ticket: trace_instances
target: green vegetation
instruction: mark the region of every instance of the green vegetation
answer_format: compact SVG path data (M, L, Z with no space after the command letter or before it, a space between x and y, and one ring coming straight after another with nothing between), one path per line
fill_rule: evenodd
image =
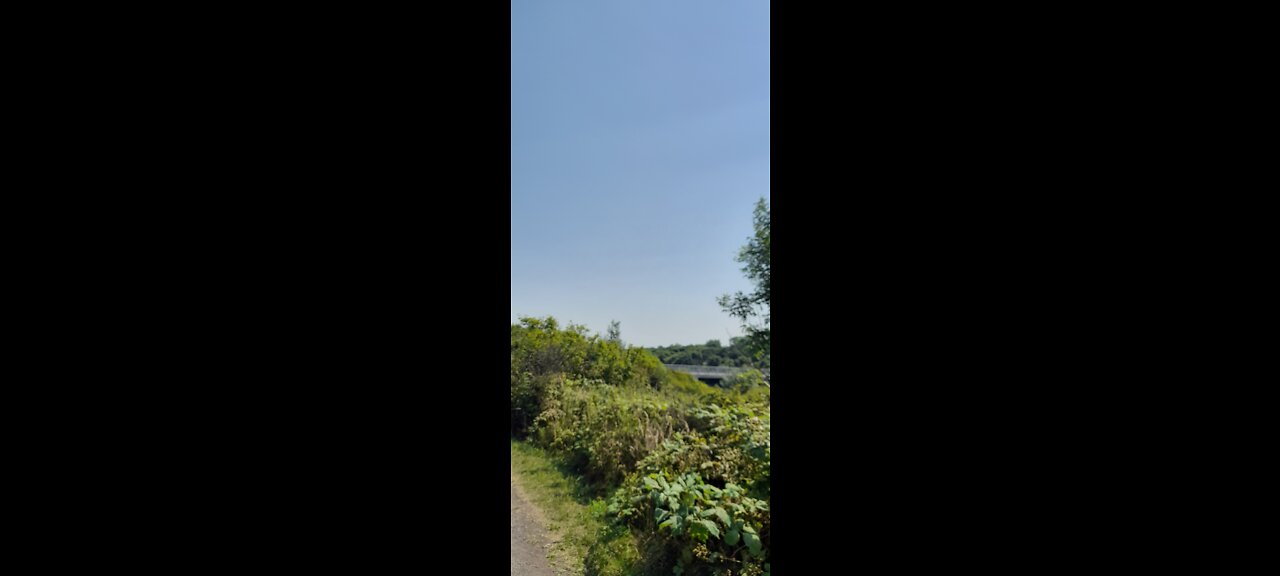
M769 389L759 385L743 389L710 387L686 375L666 370L656 358L643 349L625 347L617 341L589 335L583 327L570 325L563 328L553 319L524 318L511 329L511 436L543 450L580 483L573 491L580 502L606 499L611 529L596 531L584 563L585 574L766 574L769 536ZM663 488L661 493L652 493L651 482Z
M622 343L616 321L605 336L589 335L583 326L562 326L552 318L523 318L511 328L511 423L513 472L528 482L531 496L563 534L562 552L580 559L584 575L770 576L770 397L758 372L749 372L719 387L711 387L687 375L667 370L657 355ZM730 346L751 365L767 369L769 352L769 212L763 199L756 208L756 233L739 257L757 288L752 294L722 297L721 304L744 323L748 336ZM701 349L722 349L714 340Z
M637 541L625 527L611 521L608 515L606 502L600 498L591 498L585 485L580 478L567 473L549 454L529 443L513 439L511 443L511 463L513 472L521 481L519 485L526 496L544 513L556 536L552 552L556 565L572 574L590 573L605 576L624 576L632 573L640 558Z
M767 358L770 353L771 332L770 325L771 283L771 213L767 202L762 198L757 203L754 213L754 235L740 251L737 261L743 264L742 272L756 285L752 292L745 294L741 292L720 297L719 302L724 310L741 321L750 347L757 358Z
M665 364L681 364L690 365L742 367L769 370L769 357L756 358L754 354L755 349L746 337L731 338L729 346L722 346L720 340L713 340L701 345L674 345L647 349Z

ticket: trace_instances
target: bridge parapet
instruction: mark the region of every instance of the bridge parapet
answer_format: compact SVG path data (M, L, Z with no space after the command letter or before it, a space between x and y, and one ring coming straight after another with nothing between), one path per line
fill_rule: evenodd
M721 379L736 375L746 371L747 368L736 367L716 366L684 365L676 364L664 364L665 367L671 370L686 373L694 376L698 378L714 378Z

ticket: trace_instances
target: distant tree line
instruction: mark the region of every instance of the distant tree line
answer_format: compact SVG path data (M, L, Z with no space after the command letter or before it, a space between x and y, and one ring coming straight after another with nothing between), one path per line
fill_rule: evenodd
M665 364L678 364L708 366L722 366L752 368L765 371L769 370L769 359L767 355L757 358L753 344L748 337L731 338L729 346L723 346L719 340L711 340L704 344L696 345L674 345L647 349Z

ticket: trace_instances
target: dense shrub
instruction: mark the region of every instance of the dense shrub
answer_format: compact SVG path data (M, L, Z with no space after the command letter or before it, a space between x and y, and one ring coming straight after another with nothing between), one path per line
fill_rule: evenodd
M612 508L622 520L637 529L667 536L667 554L681 571L690 574L752 573L767 572L769 527L770 459L769 421L767 413L761 416L750 406L709 404L689 413L690 431L674 434L642 460L612 500ZM682 494L689 492L680 503L672 502L667 494L673 491ZM728 516L721 516L716 507L727 510ZM714 528L706 525L718 521Z
M719 340L712 340L702 345L675 345L651 348L647 349L665 364L681 364L719 366L753 367L767 370L769 366L769 356L756 357L747 338L735 337L730 340L730 346L723 346Z
M749 369L745 371L727 378L721 383L722 388L729 390L745 393L752 391L758 387L765 387L765 379L763 373L758 370L753 369Z
M609 509L625 522L640 529L666 536L667 555L674 558L673 573L678 574L759 574L768 572L766 538L769 527L768 502L747 496L747 491L733 483L728 483L722 488L707 483L697 474L683 474L669 479L667 473L659 472L640 477L641 485L631 484L619 490Z
M649 352L586 334L585 328L571 325L562 329L553 319L524 319L512 328L511 410L513 435L526 437L557 455L600 493L615 491L608 511L638 535L646 573L721 574L760 574L768 571L770 462L768 390L747 375L727 389L711 387L685 374L669 372Z
M586 475L589 483L615 487L637 463L675 431L690 429L686 417L668 403L658 401L655 394L612 386L600 380L564 379L546 390L542 412L534 422L534 437L539 444L562 455L568 463Z

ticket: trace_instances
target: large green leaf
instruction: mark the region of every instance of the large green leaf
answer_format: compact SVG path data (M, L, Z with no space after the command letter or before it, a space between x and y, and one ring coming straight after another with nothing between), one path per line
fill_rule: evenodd
M756 534L747 532L742 534L743 539L753 555L758 554L761 550L761 542L759 538Z
M700 524L706 528L709 533L717 538L721 537L720 536L720 532L718 527L713 521L702 519L697 520Z
M737 545L740 538L740 534L739 530L735 528L730 528L726 533L724 538L724 542L731 546Z

